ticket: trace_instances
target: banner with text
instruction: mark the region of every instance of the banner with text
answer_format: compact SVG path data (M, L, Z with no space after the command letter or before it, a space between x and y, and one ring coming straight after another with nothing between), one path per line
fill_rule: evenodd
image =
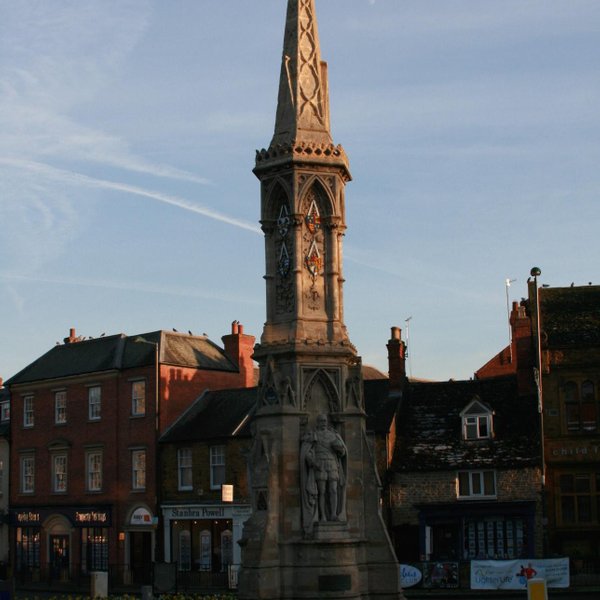
M502 561L492 560L481 561L477 560L471 560L471 589L527 589L527 581L532 578L545 579L548 588L569 588L569 558L558 558L556 559L538 559L506 560Z

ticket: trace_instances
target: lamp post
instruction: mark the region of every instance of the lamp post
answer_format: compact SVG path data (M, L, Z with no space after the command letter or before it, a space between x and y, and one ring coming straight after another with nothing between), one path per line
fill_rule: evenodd
M535 302L535 331L536 363L534 367L534 376L536 387L540 428L541 462L541 490L543 538L543 551L545 556L547 550L546 529L547 513L545 488L546 480L545 447L543 393L543 382L542 359L540 306L540 302L538 282L537 278L541 275L541 270L537 267L533 267L529 274L534 278Z

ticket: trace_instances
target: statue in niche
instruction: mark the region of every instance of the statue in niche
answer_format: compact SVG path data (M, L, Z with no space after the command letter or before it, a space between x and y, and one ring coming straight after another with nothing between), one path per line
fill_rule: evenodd
M303 529L307 535L312 534L313 527L315 522L340 521L345 519L346 469L346 458L347 448L341 437L332 427L328 426L328 417L324 414L319 414L316 420L316 427L304 435L301 444L300 459Z

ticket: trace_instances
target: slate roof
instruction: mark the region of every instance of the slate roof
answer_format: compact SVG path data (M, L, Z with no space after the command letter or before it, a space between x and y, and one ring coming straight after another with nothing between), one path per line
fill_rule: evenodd
M205 392L193 403L185 413L170 426L160 438L159 442L177 442L204 441L234 437L251 437L250 423L257 397L257 387L250 388L230 389Z
M201 395L190 407L160 438L160 442L175 442L204 441L232 437L251 436L250 425L256 401L257 387L251 388L229 389L214 391L208 391ZM399 400L398 394L390 397L388 393L389 383L387 379L364 381L364 391L367 416L367 430L384 434L388 432Z
M553 348L587 347L600 346L600 286L576 286L578 287L555 288L540 288L541 328L547 338L546 347Z
M105 371L116 369L125 369L153 365L155 360L155 348L158 343L160 355L159 359L162 364L202 369L236 372L237 368L219 347L206 337L159 330L152 332L131 336L120 334L58 345L53 348L8 380L6 384L11 385Z
M402 402L398 423L399 427L396 450L392 468L397 471L424 471L463 468L517 468L539 464L540 459L539 418L537 411L537 399L533 396L518 396L516 378L512 376L493 378L493 379L428 383L409 383ZM494 411L493 422L494 438L490 440L466 441L462 440L462 420L459 414L476 396Z
M389 432L396 409L400 400L400 393L389 395L389 379L380 379L378 380L365 380L363 388L364 392L365 410L367 414L366 425L367 431L379 434L385 434Z

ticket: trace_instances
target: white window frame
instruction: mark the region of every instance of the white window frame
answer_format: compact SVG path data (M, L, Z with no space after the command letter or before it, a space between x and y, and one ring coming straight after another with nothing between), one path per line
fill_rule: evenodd
M28 395L23 398L23 427L30 428L34 426L34 395Z
M178 473L178 490L183 491L189 491L193 489L193 465L192 448L188 447L177 449Z
M55 419L55 424L67 424L67 398L66 391L62 390L60 391L56 391L54 395Z
M226 466L225 445L210 446L210 490L216 490L221 489L222 484L226 483L226 474L225 470ZM222 478L216 475L222 471Z
M456 479L456 492L458 500L470 499L497 498L497 478L495 470L488 469L486 470L470 470L458 471ZM491 482L492 489L489 488ZM461 486L461 482L465 484Z
M35 457L32 455L26 455L20 457L20 483L21 487L20 490L22 494L33 494L35 491Z
M10 421L10 401L2 401L4 402L0 402L0 420L1 422L5 422Z
M146 413L146 380L137 380L131 382L131 396L132 400L131 407L131 412L132 416L144 416ZM142 389L143 393L139 395L139 389Z
M56 453L52 455L52 489L53 493L59 493L63 494L67 492L68 488L68 459L66 453Z
M460 413L462 420L462 436L464 441L473 441L489 439L493 438L493 412L486 407L477 397Z
M96 421L101 419L101 386L90 386L88 389L88 419L91 421Z
M146 488L146 450L142 449L137 450L132 450L131 457L132 489L136 491L145 490Z
M102 490L103 482L103 452L99 449L86 451L86 490L89 492L98 492Z

